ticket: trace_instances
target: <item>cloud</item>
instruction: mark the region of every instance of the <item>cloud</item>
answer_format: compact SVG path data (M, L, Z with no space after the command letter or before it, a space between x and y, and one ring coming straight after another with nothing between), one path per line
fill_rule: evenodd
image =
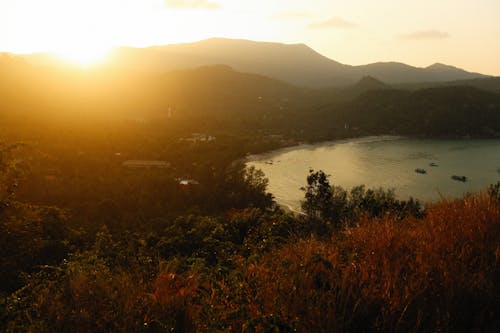
M340 17L333 17L325 21L315 22L308 25L308 28L313 29L333 29L331 28L340 29L348 29L356 27L357 25L344 19Z
M286 20L301 19L310 17L310 14L304 11L290 11L288 12L282 12L276 13L272 15L272 19L279 20Z
M221 7L218 3L209 1L210 0L165 0L165 5L170 8L177 9L209 9L211 10L218 9Z
M448 33L436 30L421 30L423 31L418 31L411 33L398 36L402 39L411 40L428 40L445 39L451 37Z

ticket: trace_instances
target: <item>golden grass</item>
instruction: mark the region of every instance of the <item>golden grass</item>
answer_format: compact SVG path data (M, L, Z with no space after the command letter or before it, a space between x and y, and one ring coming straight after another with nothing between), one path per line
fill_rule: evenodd
M275 253L269 253L256 262L250 263L241 260L240 271L229 280L232 284L218 301L231 311L238 306L248 310L233 321L232 327L244 328L250 325L258 331L270 325L269 317L277 318L272 323L281 322L302 332L377 331L468 331L499 324L494 321L500 301L500 207L498 202L485 195L478 195L459 200L443 202L430 206L424 219L409 218L403 221L387 217L373 220L363 219L358 227L350 229L328 241L320 241L314 238L292 242Z

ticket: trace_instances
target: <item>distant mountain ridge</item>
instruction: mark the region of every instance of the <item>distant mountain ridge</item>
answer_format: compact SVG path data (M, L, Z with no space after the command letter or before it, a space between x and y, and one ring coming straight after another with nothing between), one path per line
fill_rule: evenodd
M452 66L437 63L425 68L420 68L396 62L380 62L366 65L354 66L343 64L323 56L311 48L303 44L289 44L218 38L213 38L197 42L150 47L142 49L132 48L119 48L113 55L114 60L122 66L151 71L190 68L208 65L223 64L227 65L238 71L254 73L281 80L295 85L313 87L346 86L354 84L364 77L369 76L388 84L427 82L441 82L489 77L482 74L469 72Z
M461 80L465 80L477 78L484 78L489 76L481 74L468 72L462 69L455 67L438 63L432 65L427 67L421 68L410 66L402 63L392 62L379 62L362 66L357 66L357 68L364 75L372 76L388 84L426 82L443 82Z
M186 44L179 44L151 47L143 49L125 48L118 49L113 55L113 59L122 66L151 71L193 68L202 66L222 64L227 65L238 71L258 74L281 80L296 85L314 87L342 85L350 80L348 74L351 66L341 64L325 57L303 44L285 44L266 42L258 42L243 40L235 40L214 38L198 42Z

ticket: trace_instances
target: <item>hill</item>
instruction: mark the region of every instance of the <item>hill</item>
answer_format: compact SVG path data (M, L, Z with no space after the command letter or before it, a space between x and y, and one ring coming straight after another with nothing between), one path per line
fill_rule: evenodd
M437 137L444 136L500 136L500 95L467 86L452 86L447 87L431 88L414 91L397 90L393 89L368 91L346 105L342 113L341 120L349 123L353 127L358 127L371 133L386 133L410 135L420 135Z
M386 84L383 82L371 76L365 76L354 84L345 88L337 88L336 90L339 95L345 100L349 100L353 99L363 93L373 90L378 90L391 89L391 86Z
M371 64L356 67L357 70L364 75L369 75L389 84L394 84L406 82L443 82L457 80L464 80L483 77L486 76L476 73L471 73L455 67L441 64L436 64L423 68L419 68L396 62L381 62L377 63Z

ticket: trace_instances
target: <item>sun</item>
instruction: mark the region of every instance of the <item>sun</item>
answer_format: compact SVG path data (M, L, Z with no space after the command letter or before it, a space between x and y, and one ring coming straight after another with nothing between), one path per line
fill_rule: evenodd
M8 34L9 39L17 49L29 49L33 52L50 53L62 62L82 67L92 66L105 60L114 45L119 44L116 40L121 27L123 0L11 0L13 4L11 7L9 17L19 25L17 32Z
M85 68L97 65L103 62L108 58L112 48L111 46L99 45L79 45L74 47L60 48L51 52L59 59L64 62L70 63L70 64Z
M106 38L105 29L101 29L97 27L92 28L87 26L81 22L77 22L72 26L67 24L67 31L64 33L60 33L52 41L52 53L62 61L80 67L91 67L99 64L107 59L113 47L109 39Z

